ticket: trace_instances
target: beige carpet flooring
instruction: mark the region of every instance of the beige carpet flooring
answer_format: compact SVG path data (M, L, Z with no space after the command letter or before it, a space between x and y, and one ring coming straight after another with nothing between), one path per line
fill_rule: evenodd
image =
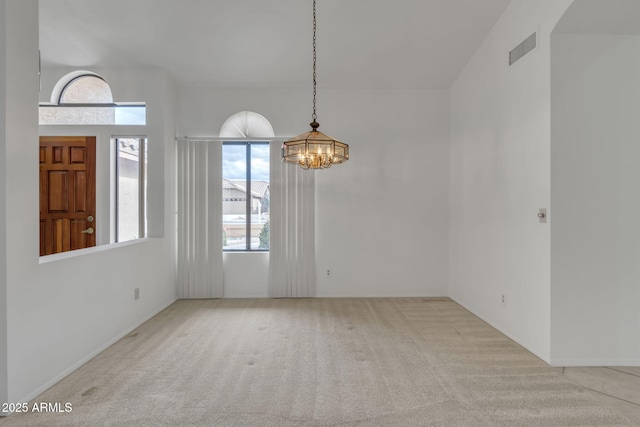
M179 300L35 399L34 402L71 402L73 410L68 413L37 413L15 414L0 421L0 427L21 426L368 426L615 426L634 425L627 419L592 398L586 390L572 384L539 359L449 299L402 298L398 299L309 299Z

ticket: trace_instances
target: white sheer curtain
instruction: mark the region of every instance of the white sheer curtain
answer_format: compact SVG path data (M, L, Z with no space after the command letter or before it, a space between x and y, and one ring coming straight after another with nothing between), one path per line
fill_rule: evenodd
M315 172L306 171L295 165L283 163L281 159L281 145L275 140L271 142L270 204L270 248L268 296L273 297L315 297L316 272L315 259Z
M223 241L222 218L222 141L180 140L178 144L178 288L178 298L221 298L224 292L223 279L223 260L222 253Z

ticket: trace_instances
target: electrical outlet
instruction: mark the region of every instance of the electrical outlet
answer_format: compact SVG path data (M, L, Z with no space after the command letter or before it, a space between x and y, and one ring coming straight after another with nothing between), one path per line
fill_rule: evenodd
M330 268L327 268L326 271L326 277L330 277L328 278L332 277L332 272Z
M135 288L134 291L134 300L138 300L140 296L139 288Z
M506 294L502 294L501 297L501 304L504 306L508 305L507 304L507 298Z

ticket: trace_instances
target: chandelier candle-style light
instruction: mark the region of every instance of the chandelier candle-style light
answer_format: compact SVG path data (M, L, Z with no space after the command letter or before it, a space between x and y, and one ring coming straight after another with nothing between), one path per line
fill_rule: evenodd
M321 169L328 168L335 164L343 163L349 159L349 148L347 144L326 135L318 130L319 124L317 121L316 106L316 88L317 84L316 73L316 0L313 0L313 110L311 126L312 130L304 133L288 140L283 143L282 151L283 161L300 165L304 169Z

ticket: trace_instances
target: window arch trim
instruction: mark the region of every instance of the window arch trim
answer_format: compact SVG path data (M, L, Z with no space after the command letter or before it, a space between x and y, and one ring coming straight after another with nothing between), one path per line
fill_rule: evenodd
M111 93L111 89L107 81L101 76L93 72L85 70L77 70L67 74L58 80L52 91L51 98L51 103L55 105L91 106L112 106L114 105L112 92L111 95L111 102L107 103L98 103L94 102L82 103L63 103L62 99L66 90L81 78L92 77L97 78L105 83Z
M220 130L219 137L223 139L234 139L238 138L247 140L264 139L270 139L275 137L273 127L269 121L262 115L258 113L250 111L242 111L232 115L225 120Z
M65 103L61 100L65 94L66 90L79 80L83 78L89 77L96 78L100 80L106 84L110 88L109 84L101 76L97 75L81 75L74 78L65 85L59 96L57 104L60 105L71 105L75 106L88 105L113 106L117 105L113 101L113 96L111 96L112 102L93 102L79 103L75 102L71 103Z

